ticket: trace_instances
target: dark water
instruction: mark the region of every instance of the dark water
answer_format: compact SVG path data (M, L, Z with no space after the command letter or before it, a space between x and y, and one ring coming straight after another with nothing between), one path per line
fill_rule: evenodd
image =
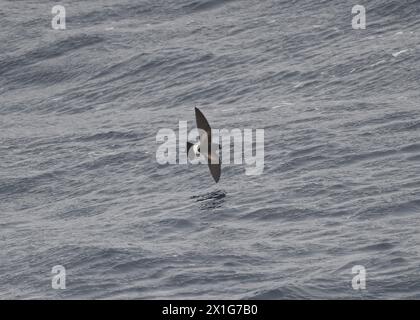
M72 1L67 4L67 30L58 32L51 27L53 1L10 1L0 0L0 298L106 298L265 298L269 299L320 298L420 298L420 58L419 1L273 1L169 0L137 1ZM198 104L214 126L221 128L265 128L265 171L259 176L245 176L243 166L226 166L219 184L215 186L205 166L159 166L156 161L156 133L161 128L177 129L179 120L187 120L193 129L194 109ZM353 30L351 9L354 4L365 4L367 12L367 30ZM366 291L354 291L351 284L353 265L363 265L367 271ZM67 272L67 290L51 289L52 266L64 265Z

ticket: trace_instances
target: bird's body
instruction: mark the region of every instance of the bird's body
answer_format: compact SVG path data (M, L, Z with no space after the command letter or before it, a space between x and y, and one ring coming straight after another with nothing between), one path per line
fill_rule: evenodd
M200 155L200 144L199 142L193 145L193 150L196 157L199 157Z

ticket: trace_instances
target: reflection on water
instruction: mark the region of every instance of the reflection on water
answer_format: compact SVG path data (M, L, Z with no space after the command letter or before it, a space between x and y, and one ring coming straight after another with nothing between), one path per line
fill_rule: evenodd
M204 210L209 209L213 209L221 207L225 200L224 198L226 197L226 192L222 190L219 190L204 194L192 196L191 198L200 203L200 209Z

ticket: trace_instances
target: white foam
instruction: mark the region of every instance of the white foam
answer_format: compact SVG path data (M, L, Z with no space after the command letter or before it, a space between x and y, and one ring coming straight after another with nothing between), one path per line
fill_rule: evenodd
M398 52L392 53L393 57L397 57L402 54L409 51L408 49L404 49L406 50L402 50Z

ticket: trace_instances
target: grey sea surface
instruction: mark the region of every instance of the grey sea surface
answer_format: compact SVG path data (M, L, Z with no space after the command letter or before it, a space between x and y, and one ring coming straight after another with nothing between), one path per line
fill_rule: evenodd
M0 299L368 299L420 298L420 1L356 1L264 0L258 1L184 0L116 1L102 0L66 2L66 30L53 30L51 8L59 2L38 0L18 1L0 0ZM156 134L162 127L177 130L179 121L188 121L190 130L194 128L194 107L198 105L214 128L265 128L265 165L263 175L247 176L242 165L223 166L221 181L215 185L205 165L159 165L156 160ZM353 30L351 8L358 3L366 6L367 30ZM366 268L366 291L352 289L352 268L358 264ZM52 289L52 267L58 265L66 267L66 290Z

